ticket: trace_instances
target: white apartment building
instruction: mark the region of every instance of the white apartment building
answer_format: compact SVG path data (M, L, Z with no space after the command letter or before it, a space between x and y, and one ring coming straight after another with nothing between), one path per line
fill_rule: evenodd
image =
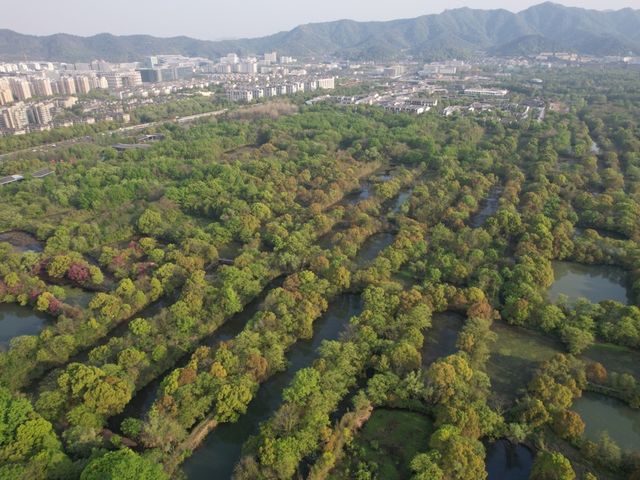
M465 89L464 92L465 95L473 96L486 97L504 97L508 94L508 90L500 89L473 88Z
M334 89L335 87L335 77L330 77L326 78L322 78L317 80L317 88L322 89Z
M237 89L232 89L227 91L227 98L232 101L240 101L251 102L253 99L253 90Z

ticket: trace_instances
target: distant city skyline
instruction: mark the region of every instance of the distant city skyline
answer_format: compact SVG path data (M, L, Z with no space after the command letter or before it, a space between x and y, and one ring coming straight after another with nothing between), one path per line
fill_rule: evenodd
M327 0L311 3L288 0L248 0L232 2L197 0L184 0L177 2L166 0L112 0L108 2L88 2L84 0L66 0L62 9L60 3L41 0L25 0L11 4L11 8L3 10L0 27L27 34L48 35L55 33L65 33L87 36L103 33L111 33L116 35L147 34L161 37L186 36L207 40L259 37L291 29L302 24L347 19L362 21L383 21L439 13L447 9L466 7L484 9L502 8L516 12L540 3L540 0L434 0L428 3L415 0L395 0L391 2L372 2L368 0ZM639 0L564 0L559 2L563 5L602 10L613 10L625 8L640 8Z

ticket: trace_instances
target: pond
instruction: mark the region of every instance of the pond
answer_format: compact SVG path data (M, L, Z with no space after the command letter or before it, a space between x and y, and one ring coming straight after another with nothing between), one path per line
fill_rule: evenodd
M83 309L87 308L91 300L95 294L95 292L86 291L80 288L74 287L65 287L66 298L65 298L64 302L75 307L81 308Z
M222 424L210 433L201 446L184 464L183 468L189 479L230 479L236 463L240 460L242 446L249 437L258 433L259 425L273 414L282 403L282 390L288 386L297 371L310 365L317 356L316 350L323 340L337 339L350 318L361 313L362 305L359 295L343 294L333 301L324 316L315 322L313 339L309 341L300 341L293 345L287 355L289 364L288 369L273 376L262 384L246 413L240 417L239 422Z
M43 244L32 235L27 232L16 230L10 231L0 233L0 243L5 242L11 244L17 252L43 252Z
M566 295L571 303L582 297L594 303L606 300L613 300L625 304L631 303L631 294L628 288L628 275L620 268L611 266L593 265L585 265L572 262L554 261L553 266L555 280L548 292L549 299L555 303L561 294Z
M575 400L572 409L580 415L585 423L585 437L596 442L605 430L609 435L623 450L634 451L640 451L640 410L632 409L620 400L602 395L589 392L585 392L581 398Z
M488 480L528 480L532 467L534 459L534 452L524 445L514 444L505 439L501 439L492 444L486 446L487 451L486 462L486 468L488 475Z
M448 311L434 314L432 320L432 327L425 332L425 339L422 351L422 365L426 368L437 359L451 355L457 352L456 345L458 334L465 322L465 317L457 313Z
M498 399L509 402L515 399L521 389L526 387L539 363L548 360L556 354L563 351L562 345L556 340L546 337L538 332L518 327L510 326L502 322L493 322L492 331L498 336L491 348L491 355L487 364L487 372L490 376L493 394Z
M393 243L395 238L395 234L387 232L381 232L370 236L362 245L357 254L355 260L355 262L358 268L363 268L369 265L378 255L381 251Z
M16 304L0 303L0 351L8 348L11 340L16 337L24 335L37 335L48 323L49 317L28 307L24 307Z
M492 189L487 197L481 203L481 207L479 211L471 216L469 224L473 228L481 227L485 222L487 218L494 214L498 210L500 197L503 188L497 187Z

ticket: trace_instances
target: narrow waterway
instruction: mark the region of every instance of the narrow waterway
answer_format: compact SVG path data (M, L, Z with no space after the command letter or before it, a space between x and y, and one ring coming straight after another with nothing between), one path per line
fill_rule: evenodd
M361 183L361 188L358 190L345 195L343 199L340 203L344 205L354 205L360 202L369 198L370 194L371 183L368 181Z
M184 464L183 468L189 479L230 479L236 463L240 460L242 446L249 437L258 433L259 425L273 414L282 403L282 391L291 381L297 371L310 365L317 356L316 350L323 340L337 339L351 317L359 314L362 310L360 295L344 294L333 300L327 312L315 322L313 339L309 341L298 341L287 354L289 365L288 369L275 375L262 384L256 396L250 404L246 413L235 423L222 424L210 433L201 446Z
M222 341L230 340L235 337L243 330L247 323L259 310L266 296L272 289L280 287L286 276L280 276L275 279L263 289L262 293L252 301L240 312L221 325L214 333L203 340L200 345L215 347ZM121 413L111 418L108 423L108 427L111 431L120 432L122 421L129 417L142 419L146 414L156 399L164 375L161 375L137 392ZM191 357L190 353L183 356L172 369L185 366Z
M409 190L404 190L400 192L393 202L391 212L395 214L399 213L402 208L407 202L413 193L413 189L407 189Z
M488 196L481 203L481 207L478 212L471 216L469 223L471 227L476 228L481 227L489 217L495 213L499 206L499 199L503 189L499 187L495 187L490 191Z
M392 244L395 238L395 234L387 232L381 232L370 236L362 245L357 254L355 259L355 263L358 269L366 268L378 255L385 248Z

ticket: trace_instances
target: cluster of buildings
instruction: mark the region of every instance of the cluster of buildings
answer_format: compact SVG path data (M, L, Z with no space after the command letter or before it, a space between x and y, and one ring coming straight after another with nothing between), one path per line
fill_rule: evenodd
M451 61L439 62L434 62L423 65L422 69L417 73L423 77L434 77L455 75L468 70L469 66L464 61L456 60L449 60Z
M331 90L335 88L335 77L327 77L315 79L309 78L299 81L285 81L278 83L263 85L230 85L226 90L226 96L230 101L239 102L249 102L263 98L267 98L295 94L299 92L307 92L319 90Z
M278 56L277 52L270 52L262 55L261 58L253 57L240 58L237 54L231 53L221 58L219 62L211 64L207 67L210 73L227 74L235 73L244 74L270 74L282 70L286 66L298 63L296 58L288 56Z
M35 76L5 77L0 77L0 106L11 104L15 101L25 101L35 97L49 97L57 95L67 95L86 94L95 89L108 88L108 82L105 77L101 77L85 75L71 76L65 75L55 79L42 75L33 75Z
M80 119L74 119L63 116L56 118L58 114L67 111L77 103L77 97L65 97L47 101L26 103L22 102L16 102L11 105L0 108L0 134L11 135L50 130L57 127L66 127L81 124L93 124L97 121L117 121L125 123L130 122L130 115L124 112L122 108L116 109L108 114L100 116L87 116Z

